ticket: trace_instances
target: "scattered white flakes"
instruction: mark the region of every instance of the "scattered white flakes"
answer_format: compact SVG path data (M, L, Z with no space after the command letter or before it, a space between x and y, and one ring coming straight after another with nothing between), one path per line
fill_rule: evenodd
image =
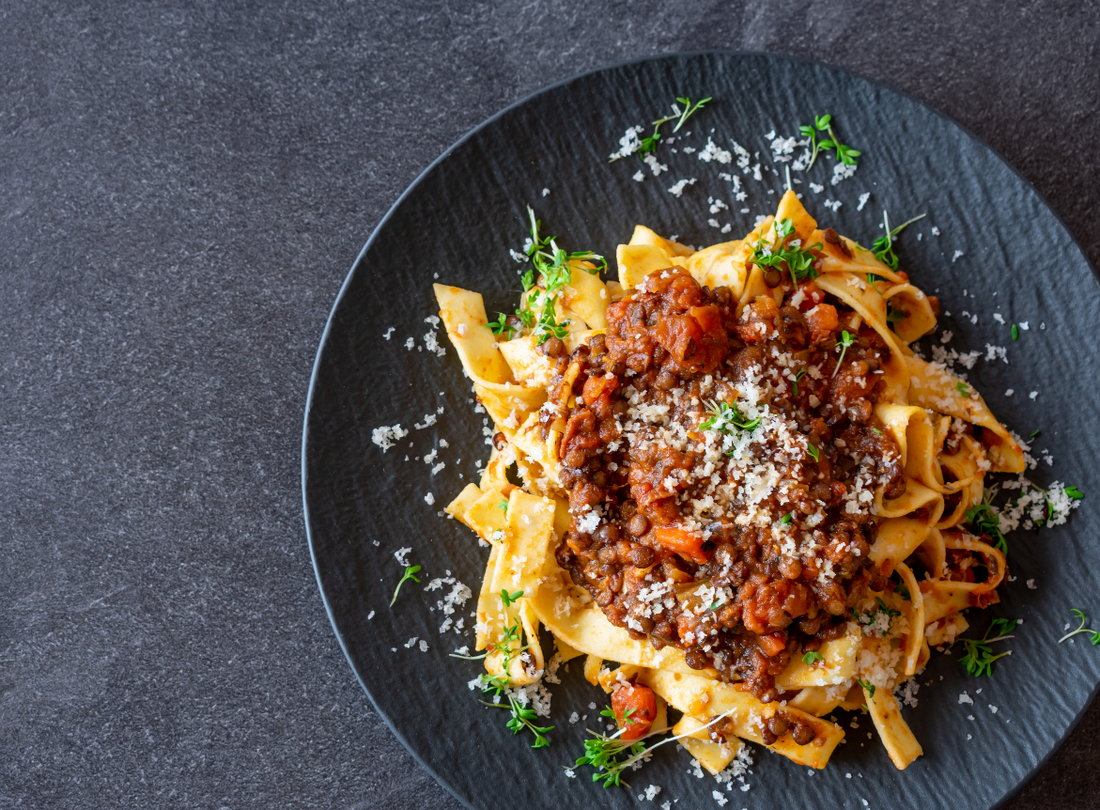
M429 492L424 496L424 502L430 506L435 504L435 498L433 493Z
M411 649L415 645L418 640L418 637L412 637L403 645L407 649Z
M1029 398L1034 401L1037 397L1039 393L1038 391L1033 391L1029 393Z
M415 346L415 342L414 338L410 337L406 341L404 345L407 350L411 351Z
M732 160L731 152L720 148L714 143L712 138L708 138L707 144L698 154L698 159L708 163L714 161L723 164L729 164Z
M938 227L934 226L931 229L931 231L932 235L936 236L940 236L940 231Z
M1004 395L1007 397L1011 397L1014 393L1014 389L1010 389L1012 388L1006 390Z
M1026 331L1030 330L1029 321L1021 321L1018 325L1021 330Z
M681 197L684 190L687 186L696 184L696 178L691 178L689 179L682 179L669 188L668 191L676 197Z
M406 567L409 565L407 555L412 551L411 547L403 547L394 552L394 557L400 566Z
M965 691L958 696L958 700L959 704L973 704L973 699Z
M1000 313L994 313L993 317L995 321L1003 325L1006 323L1003 317Z
M975 718L973 715L969 715L968 714L967 719L971 721L975 720Z
M403 429L400 424L390 426L383 426L376 428L372 431L372 442L379 447L385 452L396 444L399 440L408 435L408 431Z
M967 734L966 739L969 741L973 739L972 735L971 734Z
M579 714L575 711L571 713L567 721L571 724L576 724L579 720Z
M809 185L811 189L814 193L821 193L826 187L822 184L818 184L810 181Z
M953 254L951 259L952 263L953 263L966 254L961 250L955 250ZM1003 319L1002 322L1003 324Z
M418 645L421 652L426 652L429 647L428 643L424 640L420 640Z
M645 175L642 170L638 170L632 177L637 182L643 182L645 179Z
M834 164L833 175L831 179L831 184L835 186L844 180L853 176L857 169L857 165L847 165L843 163Z
M729 206L723 200L712 197L708 197L709 209L709 213L716 214L723 210L728 210Z
M1035 579L1028 579L1025 584L1028 589L1032 590L1036 590L1038 588L1035 584Z
M395 327L391 327L383 334L383 338L388 341L392 338L391 337L395 330Z
M367 620L372 620L375 615L375 611L371 610L367 616Z
M610 161L626 157L637 152L641 145L641 140L639 136L643 131L643 127L639 126L635 126L627 129L619 140L620 149L609 156Z
M565 775L569 778L575 778L575 772L571 769L565 769Z
M414 423L414 429L422 430L435 424L437 420L437 415L429 413L423 417L423 423Z
M823 203L824 207L832 209L834 213L838 211L842 204L841 200L828 200Z
M712 796L717 804L721 807L724 807L729 801L727 797L723 794L717 790L712 790Z
M999 710L997 706L990 704L988 707L992 713L996 714Z
M668 172L668 166L659 162L656 158L653 153L647 153L643 161L650 170L653 175L657 176L664 172Z
M779 136L773 130L764 137L769 140L774 162L789 162L793 160L795 149L801 145L805 145L806 142L793 137L786 138Z
M661 787L654 785L649 785L643 793L645 799L649 801L653 801L661 791Z
M1008 364L1007 351L1005 347L994 346L987 343L986 346L986 360L991 362L999 359Z
M550 189L548 188L543 188L541 194L542 197L547 197L550 193Z
M862 211L864 207L868 201L870 196L870 192L865 192L859 196L857 211Z

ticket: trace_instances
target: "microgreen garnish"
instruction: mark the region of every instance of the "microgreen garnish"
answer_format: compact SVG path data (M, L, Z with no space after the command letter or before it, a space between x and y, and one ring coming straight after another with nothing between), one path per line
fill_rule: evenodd
M487 324L490 329L495 335L499 335L508 331L510 338L510 333L518 331L518 328L507 322L507 316L503 313L499 313L497 321L492 321Z
M636 741L630 741L619 739L626 729L622 728L613 735L609 736L588 729L593 738L584 741L584 755L578 759L573 767L590 765L598 770L592 776L592 782L602 782L605 788L612 786L631 786L621 780L623 771L649 756L656 748L708 728L733 713L734 709L712 718L705 726L674 736L665 738L647 747L642 740L657 734L665 734L664 730L655 731Z
M870 429L875 433L879 435L883 435L883 431L877 428L873 427Z
M884 225L885 235L875 240L873 247L875 257L893 270L897 270L899 261L893 249L893 239L908 225L923 218L927 214L922 214L901 224L891 230L887 212L884 209Z
M959 381L956 385L956 390L962 397L966 398L970 398L970 394L969 387L965 382Z
M844 165L856 165L856 158L861 155L860 151L840 143L836 136L831 124L832 118L831 114L815 116L813 126L807 125L801 126L799 131L806 138L810 140L812 149L811 159L806 168L810 169L815 161L819 151L835 150L838 158ZM817 136L818 131L828 133L829 138L818 141Z
M986 534L994 540L994 547L1007 556L1008 551L1006 538L999 527L1000 516L991 506L992 492L986 488L983 492L983 498L981 502L965 511L965 521L977 534Z
M993 620L982 639L959 639L962 643L966 652L960 661L970 675L978 677L982 675L991 676L992 664L997 660L1011 654L1011 650L998 654L994 656L990 645L995 643L1013 638L1012 634L1018 623L1014 620L999 618Z
M732 434L734 430L752 432L762 423L760 418L749 419L741 413L736 404L732 406L724 402L709 401L704 403L707 407L707 413L711 415L700 423L700 430L714 430L726 434Z
M890 618L896 617L901 615L901 612L893 609L887 606L881 597L875 597L879 607L874 613L882 612L886 613Z
M1041 433L1041 429L1039 429L1030 434L1028 438L1030 439L1034 439L1038 437Z
M510 711L511 717L505 726L515 734L519 734L524 728L530 730L536 738L531 748L541 748L549 745L549 741L545 734L553 730L555 726L541 727L534 725L537 715L534 709L520 704L512 694L509 682L503 676L482 674L478 680L483 692L493 692L497 697L506 699L508 703L480 701L485 705L494 708L502 708Z
M640 140L640 144L636 152L640 158L643 154L655 152L657 144L661 137L660 132L661 126L673 120L677 121L673 129L673 133L679 131L689 117L702 108L713 99L709 97L693 103L689 97L676 97L676 100L682 107L673 106L674 113L651 122L654 128L653 134ZM627 155L619 154L610 158L610 163Z
M1014 341L1018 340L1019 334L1019 328L1017 324L1013 324L1011 328L1011 336Z
M558 246L555 236L544 236L540 234L541 223L529 205L530 237L523 251L533 266L523 273L521 281L528 300L514 312L524 328L529 329L539 346L551 337L564 338L568 333L569 320L558 323L554 306L565 288L572 280L571 262L591 262L597 265L593 268L584 268L586 272L595 275L607 269L605 257L590 251L567 252ZM509 324L502 313L496 321L488 325L495 335L507 332L508 339L521 329Z
M506 512L508 508L509 503L508 499L503 499L497 504L497 508L501 509L501 510Z
M791 525L793 522L793 513L788 513L780 519L780 524L785 525Z
M892 302L888 301L887 304L887 323L890 324L898 323L906 318L908 313L906 311L894 306Z
M806 652L802 657L802 661L806 664L811 666L817 662L825 659L817 652Z
M820 453L819 449L815 447L812 443L807 443L807 452L810 457L817 463L820 459Z
M1078 634L1083 633L1088 635L1092 645L1100 645L1100 632L1090 630L1086 627L1088 620L1083 611L1073 608L1072 612L1081 622L1078 628L1068 633L1061 638L1058 643L1060 643Z
M857 679L857 683L859 683L863 689L867 691L869 698L873 700L876 689L875 685L866 680L861 679Z
M504 588L500 593L500 597L502 602L505 607L508 607L524 595L524 590L519 590L511 594Z
M791 275L793 286L797 287L799 281L806 278L815 279L818 274L813 264L818 258L810 251L823 249L823 245L819 242L804 249L799 239L787 241L794 233L794 225L792 219L780 219L774 225L775 238L767 244L763 235L758 240L749 261L759 266L773 268Z
M417 565L406 566L402 577L399 581L395 589L390 605L392 607L396 600L401 587L408 579L418 583L420 582L419 578L414 575L422 570L422 566Z
M793 396L798 398L798 380L807 373L805 369L801 369L796 375L792 383Z
M843 330L840 339L836 345L841 348L841 354L833 373L832 377L835 377L843 361L847 348L854 344L854 338L847 330Z

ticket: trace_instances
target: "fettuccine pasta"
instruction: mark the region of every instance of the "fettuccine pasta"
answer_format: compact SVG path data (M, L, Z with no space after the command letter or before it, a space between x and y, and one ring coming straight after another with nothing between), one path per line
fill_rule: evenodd
M479 400L495 424L494 446L481 480L461 492L446 509L490 547L477 608L477 645L489 676L512 687L532 684L544 674L548 657L538 641L540 624L552 633L562 659L585 655L585 675L609 693L626 740L668 727L703 768L719 774L748 740L812 768L824 768L845 731L824 717L838 708L867 709L893 763L902 770L922 753L901 712L895 690L923 669L933 646L949 642L968 627L961 611L993 604L1007 567L1002 553L961 525L966 510L980 503L986 473L1023 471L1022 450L971 386L915 356L909 344L935 328L938 303L859 245L818 224L789 190L776 211L743 239L694 250L641 227L617 250L618 280L600 280L592 254L561 254L554 243L540 278L528 277L520 311L491 325L478 292L435 284L440 314Z

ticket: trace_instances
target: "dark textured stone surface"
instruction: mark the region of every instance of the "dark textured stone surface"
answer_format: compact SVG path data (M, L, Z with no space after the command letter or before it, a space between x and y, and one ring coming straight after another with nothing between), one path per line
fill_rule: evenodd
M1100 195L1100 49L1100 13L1083 3L881 6L763 2L734 7L718 3L485 3L453 9L388 1L367 6L223 3L213 9L185 4L9 4L0 9L0 227L4 294L0 301L0 523L6 535L0 551L0 807L456 807L456 803L419 768L374 714L333 639L315 584L303 536L298 483L300 424L310 366L327 312L358 248L398 195L430 161L472 125L542 85L602 64L673 50L740 48L796 54L848 67L913 93L974 130L1034 182L1097 264L1100 250L1092 215ZM1012 808L1088 808L1099 790L1096 706L1046 768L1008 806Z

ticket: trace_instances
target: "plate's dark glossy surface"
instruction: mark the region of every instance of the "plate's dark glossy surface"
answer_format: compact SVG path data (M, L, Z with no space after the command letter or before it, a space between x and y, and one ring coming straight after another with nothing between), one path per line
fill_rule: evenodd
M1093 391L1100 366L1100 287L1079 248L1035 191L981 142L916 100L840 70L774 56L713 53L659 58L599 71L549 89L497 115L446 153L406 192L365 246L339 296L318 355L306 416L303 479L309 537L319 582L339 640L363 685L403 742L455 795L474 808L499 806L499 795L518 807L633 806L646 785L663 787L655 805L679 797L678 807L714 806L715 782L690 775L687 753L669 745L630 780L634 789L603 791L581 770L573 780L563 774L605 696L582 680L579 661L565 668L554 695L552 746L537 752L505 729L502 713L486 709L465 685L481 667L447 655L472 640L472 598L461 611L468 632L438 632L444 617L435 604L447 592L407 583L393 610L387 604L402 570L393 553L407 546L426 579L453 576L477 591L486 555L469 532L436 512L476 475L474 461L487 455L480 420L453 349L439 358L425 347L434 280L483 291L489 311L513 305L518 276L507 251L523 244L527 203L568 248L613 253L638 222L697 246L729 239L707 222L730 223L733 238L749 230L757 214L771 213L783 187L782 169L774 176L766 132L793 135L816 114L833 112L841 140L864 151L856 175L833 186L831 157L820 159L798 189L817 220L867 245L876 238L884 207L896 221L927 211L928 217L906 232L900 250L904 267L925 291L939 295L945 312L939 331L953 331L959 351L1007 346L1009 363L980 359L969 376L1002 420L1023 436L1042 427L1035 451L1049 450L1054 460L1029 474L1041 486L1056 480L1080 486L1089 496L1067 526L1012 537L1012 581L988 615L1024 618L1012 651L991 680L969 678L953 658L936 655L920 679L919 706L905 713L926 754L905 772L896 772L863 718L836 754L828 770L814 774L758 749L748 794L733 789L728 807L906 807L988 808L1002 801L1051 753L1087 704L1100 679L1100 652L1083 644L1055 644L1074 606L1100 616L1100 578L1094 544L1100 476L1094 462L1100 425ZM607 163L627 126L644 125L684 94L716 99L657 154L670 171L637 183L638 159ZM723 150L735 139L762 164L763 180L679 150L704 147L709 136ZM372 441L373 429L399 423L411 432L384 455ZM748 198L738 203L724 172L740 177ZM696 178L679 199L667 191L676 180ZM1007 324L1022 321L1031 326L1013 343ZM588 724L567 722L573 710L588 716ZM829 199L843 202L836 214L823 207ZM710 197L730 205L712 213ZM958 703L964 689L975 703Z

